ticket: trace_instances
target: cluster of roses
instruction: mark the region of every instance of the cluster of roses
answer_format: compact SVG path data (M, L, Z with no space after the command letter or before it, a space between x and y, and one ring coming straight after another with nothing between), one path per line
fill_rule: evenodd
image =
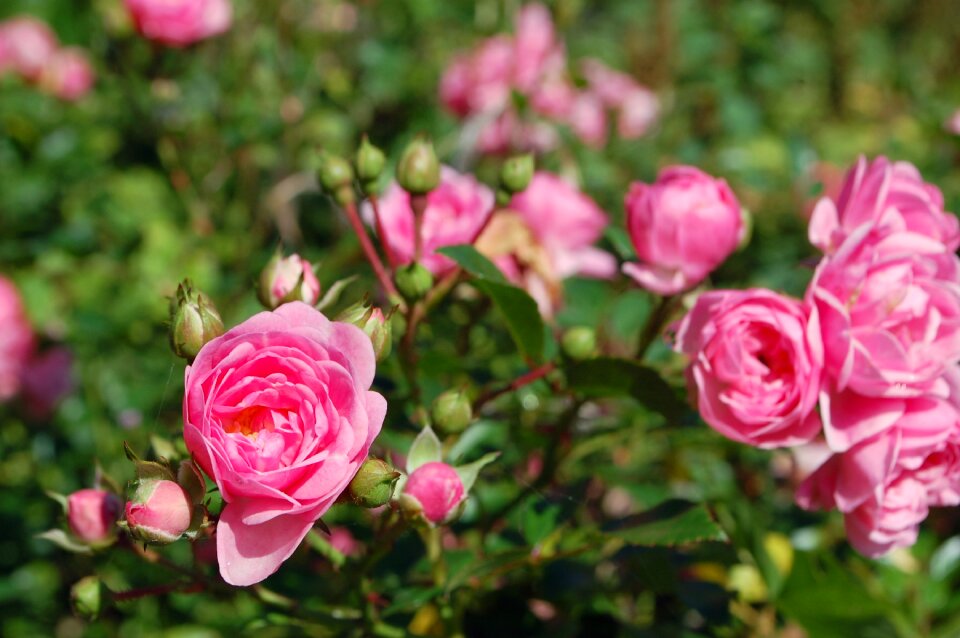
M577 87L570 75L563 43L557 38L549 11L541 4L528 4L517 15L514 35L497 35L482 42L476 49L454 59L445 71L440 84L440 96L444 105L458 117L472 120L465 130L476 136L475 148L484 153L504 153L514 150L547 150L558 145L557 133L552 123L567 124L579 139L591 146L600 147L606 143L608 136L608 111L616 113L618 138L633 139L643 136L658 117L659 103L655 95L628 75L612 70L596 59L581 60L580 71L587 85L583 90ZM513 93L523 96L530 112L520 112Z
M36 19L23 16L0 22L0 78L6 74L14 74L44 91L62 100L73 101L83 97L92 87L94 80L93 70L84 52L75 47L61 47L56 36L46 24Z
M18 291L12 282L0 275L0 405L18 397L28 415L36 419L46 418L72 387L71 370L72 357L69 351L61 346L39 350L34 332L28 319Z
M798 488L797 501L803 507L841 510L852 546L869 557L913 544L930 507L960 505L960 263L955 253L960 243L958 219L944 209L940 190L924 182L914 166L881 158L869 162L862 158L848 173L838 198L821 198L810 219L809 239L823 254L802 302L763 289L703 293L676 329L676 348L692 357L687 375L701 415L714 429L733 440L764 448L813 444L823 449L823 461Z

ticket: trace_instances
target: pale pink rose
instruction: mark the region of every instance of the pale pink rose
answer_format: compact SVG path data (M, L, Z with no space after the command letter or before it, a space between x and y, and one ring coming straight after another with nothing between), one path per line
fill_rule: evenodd
M643 87L638 87L626 95L620 107L617 123L618 134L625 139L636 139L646 134L656 121L659 115L660 106L659 101L654 93Z
M513 109L507 109L484 125L477 138L476 147L480 152L490 154L508 154L519 151L542 153L556 148L559 142L559 137L554 126L543 120L521 119Z
M422 225L423 265L436 275L446 274L455 266L455 262L434 252L440 247L463 244L472 244L491 212L494 202L494 193L470 175L460 173L444 165L441 169L441 184L426 197L428 202ZM414 215L411 207L409 194L394 181L386 190L379 202L379 211L386 241L401 264L411 263L414 255ZM373 220L372 210L367 205L364 212L369 223Z
M420 508L424 517L432 523L439 524L453 516L465 497L464 486L457 472L450 466L441 462L429 462L420 466L410 474L403 488L403 497L414 501Z
M625 264L622 270L644 287L662 295L675 294L698 284L736 249L744 234L740 205L731 189L723 179L714 178L696 168L688 166L673 166L662 170L654 184L633 183L625 200L628 230L641 262Z
M512 198L508 208L518 213L532 231L535 238L547 251L554 271L558 277L565 278L576 275L601 278L612 278L616 272L616 259L610 254L592 245L601 237L609 222L607 216L591 198L558 176L544 171L537 171L526 189Z
M824 346L825 367L836 395L824 413L827 440L837 451L867 436L866 422L874 431L895 419L885 403L871 401L877 397L898 398L919 396L928 392L946 398L949 389L942 376L946 366L960 360L960 287L957 282L960 264L954 254L945 252L941 243L915 233L886 233L882 220L858 227L831 255L822 260L806 293ZM865 410L876 414L869 421L860 416Z
M819 345L809 334L807 313L800 302L763 289L752 289L743 291L710 291L699 296L694 306L677 327L675 349L691 358L687 376L691 394L695 396L699 412L705 421L721 434L733 440L763 448L771 448L796 445L812 441L820 433L820 421L815 411L821 377Z
M944 128L946 131L955 135L960 135L960 109L956 109L944 123Z
M459 117L464 117L471 113L471 92L473 87L472 78L472 60L467 56L457 56L445 69L441 78L439 91L441 102L446 108Z
M69 495L67 499L67 519L69 528L75 537L85 543L97 544L112 538L115 531L115 525L122 507L120 500L117 496L107 491L94 489L83 489Z
M190 526L193 509L193 505L183 488L172 480L143 480L133 500L127 502L125 509L125 520L130 531L138 539L151 542L170 543L179 539Z
M74 383L72 374L73 356L67 348L55 347L38 354L28 361L22 373L22 400L27 411L35 418L40 419L47 418L64 398L73 391Z
M331 527L328 541L333 549L348 557L360 555L363 551L363 544L355 538L348 528L344 527Z
M929 508L926 498L926 490L923 483L906 474L898 477L884 488L882 497L871 499L844 516L846 532L851 545L860 553L869 557L878 557L897 547L909 547L916 543L920 524L927 516Z
M25 313L19 293L12 283L0 275L0 402L7 401L19 392L21 386L23 372L34 351L35 345L33 332Z
M64 48L57 51L51 58L41 74L40 85L46 90L62 100L73 101L80 99L88 93L94 84L94 72L85 54L82 50L74 48Z
M217 527L217 552L221 574L228 583L240 586L254 584L269 576L294 552L305 535L347 487L364 460L385 419L386 402L380 394L369 391L376 367L371 341L357 326L331 321L303 302L290 302L271 312L260 313L205 345L185 374L184 437L188 449L204 472L216 482L225 503Z
M277 255L269 262L261 276L259 295L263 303L270 308L275 308L285 301L289 296L295 296L297 301L302 301L310 305L316 305L320 298L321 290L321 285L314 272L313 266L298 254L293 254L286 257ZM293 294L299 285L299 293Z
M46 24L32 17L22 16L0 22L0 72L9 68L29 80L37 80L59 47L57 37Z
M530 92L542 78L550 72L562 69L565 64L565 57L562 46L557 40L550 11L543 5L538 3L531 3L522 7L515 20L514 84L521 91Z
M530 104L536 112L542 115L560 120L568 118L578 98L578 92L567 76L558 74L547 79L536 87L530 97Z
M812 244L827 253L833 253L848 235L865 223L881 223L883 231L915 233L940 242L952 253L960 246L960 221L951 213L945 212L942 194L938 188L925 182L916 167L906 162L892 162L881 156L869 163L862 155L847 174L841 193L835 203L832 198L824 197L817 204L810 219L809 238Z
M594 148L602 147L606 143L608 134L606 113L602 102L589 92L581 92L573 103L568 118L569 123L575 135L586 144Z
M486 112L499 110L506 106L511 93L511 78L514 62L514 48L512 40L507 36L495 36L484 41L472 56L471 65L469 102L471 112Z
M123 0L138 31L146 38L173 47L182 47L224 32L229 28L232 18L232 7L229 0Z
M580 62L581 71L586 79L589 87L604 103L609 108L619 108L628 94L640 86L634 78L625 73L614 70L601 61L588 57Z

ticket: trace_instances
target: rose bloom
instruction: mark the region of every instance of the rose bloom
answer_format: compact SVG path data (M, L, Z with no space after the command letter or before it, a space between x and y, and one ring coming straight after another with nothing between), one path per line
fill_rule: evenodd
M943 198L939 189L923 180L917 168L906 162L892 162L881 156L869 163L862 155L847 174L840 194L836 201L829 197L822 198L815 207L809 225L810 242L828 254L834 252L848 235L862 224L881 221L888 232L904 232L915 233L940 242L952 253L960 246L960 223L954 215L943 210Z
M573 102L569 116L569 123L575 135L587 145L594 148L600 148L606 143L608 134L606 113L602 102L590 93L582 92Z
M63 48L56 52L42 72L40 83L43 88L60 99L68 101L75 101L86 95L92 87L94 82L94 72L84 52L75 48Z
M401 501L407 507L418 508L429 523L440 524L452 517L466 496L461 478L450 465L440 462L429 462L420 466L410 474L404 486Z
M32 418L41 419L49 417L62 400L73 391L74 383L72 371L73 357L70 351L64 347L54 347L33 356L26 364L21 376L22 388L22 403Z
M56 36L46 24L32 17L22 16L0 22L0 74L6 70L12 70L28 80L36 80L40 75L56 51L58 44Z
M831 255L822 260L808 289L807 298L816 316L819 336L824 345L825 367L837 392L849 391L868 397L911 397L930 392L942 397L947 395L948 388L942 377L947 365L960 359L960 287L957 282L960 262L937 241L918 234L901 232L886 234L886 226L880 221L858 227ZM857 410L852 410L852 418L831 419L834 428L846 430L858 423ZM876 409L877 404L864 399L867 408Z
M123 0L138 31L146 38L173 47L182 47L224 32L229 28L232 18L232 7L229 0Z
M581 62L581 69L591 92L595 95L609 108L619 111L617 123L618 133L623 139L635 139L645 134L655 122L659 113L659 102L655 94L627 74L612 69L597 59L586 59Z
M520 91L529 92L550 72L560 70L565 66L565 55L562 46L557 40L551 15L548 9L540 3L531 3L522 7L515 19L514 84Z
M806 312L800 302L763 289L753 289L742 291L710 291L699 296L694 306L677 327L675 349L691 357L687 378L701 415L706 422L721 434L733 440L762 448L789 446L810 442L820 431L820 421L815 411L820 383L819 343L809 337Z
M625 199L628 231L641 263L624 264L623 271L645 288L662 295L675 294L698 284L733 252L743 237L744 229L739 202L724 180L712 177L696 168L688 166L673 166L662 170L654 184L633 183Z
M67 519L70 530L79 540L85 543L96 544L113 538L116 523L122 507L120 500L117 496L107 491L94 489L83 489L70 494L67 500Z
M621 105L617 122L618 135L625 139L635 139L644 136L656 122L659 115L660 107L659 100L653 92L643 87L638 87L626 95Z
M187 447L202 470L216 482L225 503L217 527L217 553L222 577L230 584L241 586L257 583L273 573L291 555L319 517L323 515L347 487L364 460L383 423L387 403L380 394L370 391L376 364L370 339L357 326L331 321L303 302L290 302L271 312L261 312L204 346L185 374L184 436Z
M955 135L960 135L960 109L954 111L944 123L944 128L946 131Z
M311 305L316 305L320 298L321 286L309 261L296 254L285 257L277 255L269 262L261 276L259 295L263 303L270 308L276 308L299 285L300 291L297 299Z
M24 370L34 351L35 344L33 332L25 313L19 293L12 282L0 276L0 403L10 399L20 391Z
M608 222L607 216L593 200L557 175L541 171L535 174L527 188L512 198L508 211L498 212L477 243L477 248L496 263L510 280L526 289L537 301L542 313L550 317L562 299L562 279L576 275L610 279L616 272L616 259L610 254L592 245L600 238Z
M422 231L423 265L435 275L445 274L454 268L455 263L447 257L434 253L440 247L463 244L472 244L483 227L494 205L494 193L469 174L461 174L445 165L441 169L441 184L427 195L427 207L423 215ZM410 203L410 196L394 181L386 190L379 202L378 208L386 241L399 262L403 264L410 263L414 256L414 216ZM370 224L374 220L371 206L365 205L365 216Z

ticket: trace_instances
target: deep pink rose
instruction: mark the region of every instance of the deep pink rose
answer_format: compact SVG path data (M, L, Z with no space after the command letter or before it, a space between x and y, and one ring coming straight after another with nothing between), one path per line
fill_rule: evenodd
M578 275L601 278L612 278L616 272L616 260L612 255L593 246L600 239L608 223L608 217L591 198L560 177L545 171L537 171L526 189L512 198L508 208L517 212L531 229L538 242L547 250L554 270L558 277L563 278Z
M415 506L419 506L424 517L432 523L439 524L451 517L465 497L464 487L461 478L451 466L441 462L429 462L420 466L410 474L403 488L403 499L412 499Z
M32 357L27 363L22 374L22 400L28 412L35 418L41 419L49 416L63 399L72 392L74 385L72 372L73 358L71 351L64 347L54 347Z
M222 577L233 585L252 585L270 575L290 556L313 525L347 487L364 460L383 423L387 404L380 394L369 391L376 368L371 340L356 326L331 321L303 302L290 302L271 312L260 313L205 345L185 374L184 435L187 447L205 473L217 483L225 504L217 526L217 551Z
M625 200L628 230L641 262L626 264L622 269L643 287L663 295L675 294L698 284L733 252L742 238L744 231L739 202L724 180L712 177L696 168L688 166L673 166L662 170L654 184L633 183Z
M820 421L815 411L820 383L819 343L810 338L806 313L802 303L762 289L742 291L711 291L700 295L694 306L677 327L675 348L691 358L687 376L701 416L713 428L730 439L763 448L797 445L811 441L820 432Z
M83 489L69 495L67 499L67 519L70 530L79 540L85 543L96 544L111 539L115 531L115 525L120 513L122 505L119 498L115 495L107 491L94 489Z
M60 99L68 101L75 101L86 95L92 87L94 82L94 73L86 55L82 50L74 48L64 48L57 51L50 59L43 71L39 82L43 88Z
M224 32L229 28L232 18L232 7L229 0L123 0L137 29L144 37L172 47L182 47Z
M880 223L885 232L904 232L915 233L940 242L952 253L960 246L960 225L956 216L944 211L942 194L938 188L924 181L916 167L906 162L892 162L881 156L869 163L862 155L847 174L840 194L835 203L830 197L823 197L815 207L809 224L809 240L826 253L834 252L848 235L865 223Z
M19 293L12 283L0 275L0 402L6 401L16 395L20 388L24 370L34 350L35 345L33 332L25 313Z
M946 365L960 360L960 262L937 241L915 233L901 232L887 233L882 221L861 225L850 234L833 254L821 260L806 295L816 315L825 354L825 366L836 392L850 391L868 397L909 397L931 392L946 397L947 387L942 378ZM846 423L834 423L835 428L846 429ZM826 434L830 442L830 427Z
M133 499L125 505L125 519L129 529L135 538L148 542L171 543L179 539L189 529L193 510L193 506L187 494L181 486L170 480L148 480L142 482Z
M461 55L454 58L444 71L440 81L439 90L441 103L454 114L460 117L466 117L471 111L472 69L470 57Z
M0 22L0 73L6 70L12 70L28 80L37 80L58 48L57 37L46 24L32 17L22 16Z
M444 246L472 243L482 228L493 207L495 194L469 174L461 174L445 165L441 170L441 184L429 194L422 226L423 265L436 275L441 275L451 270L456 264L451 260L433 251ZM379 202L379 210L386 240L400 263L410 263L414 255L414 218L409 195L395 181L387 189ZM365 206L365 216L372 224L373 214L369 206Z

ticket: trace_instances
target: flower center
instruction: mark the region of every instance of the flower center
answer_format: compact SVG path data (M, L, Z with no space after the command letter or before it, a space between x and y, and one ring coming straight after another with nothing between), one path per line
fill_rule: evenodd
M262 430L273 431L274 425L270 410L260 407L252 407L244 410L231 420L225 423L223 427L224 431L228 433L240 433L252 440L256 440Z

